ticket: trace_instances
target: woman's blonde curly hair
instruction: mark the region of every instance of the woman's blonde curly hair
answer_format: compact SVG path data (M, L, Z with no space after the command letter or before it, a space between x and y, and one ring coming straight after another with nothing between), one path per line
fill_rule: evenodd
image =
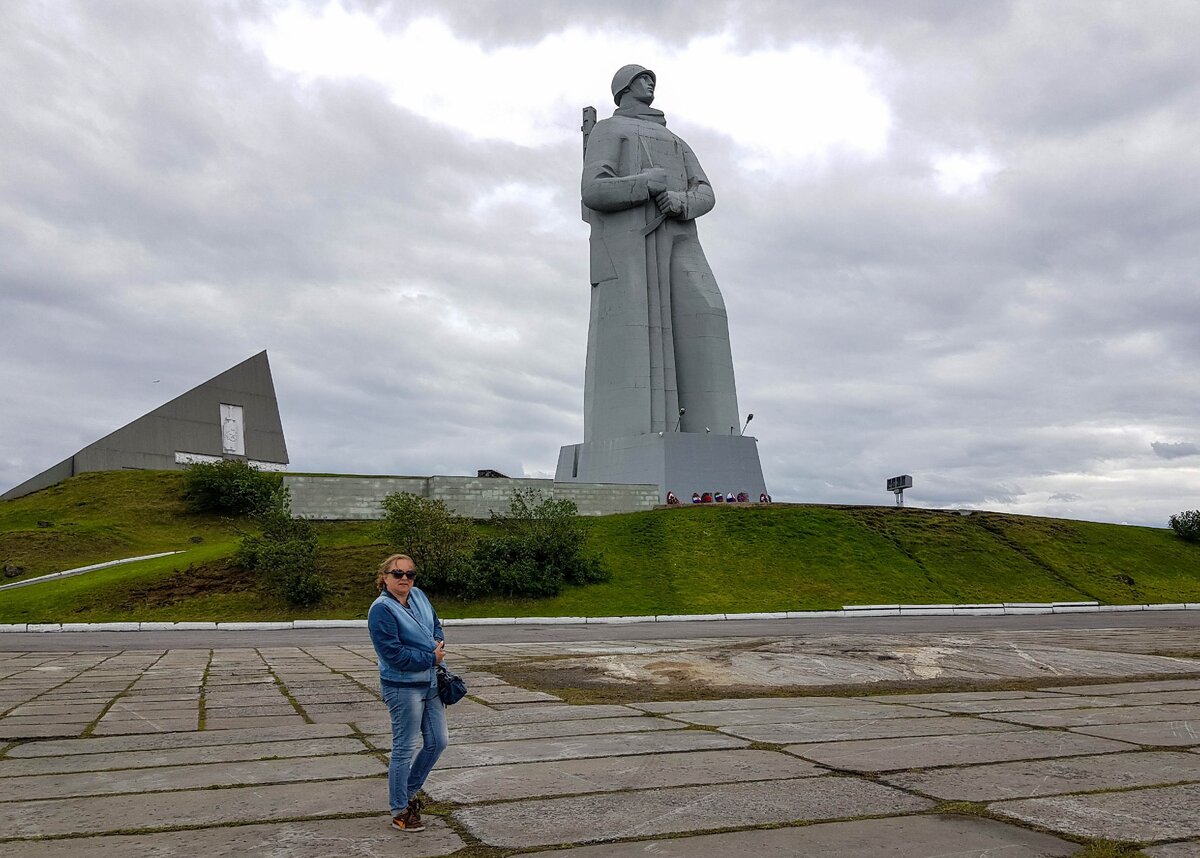
M401 553L391 555L384 560L378 568L376 582L377 590L381 593L385 588L387 575L395 563L400 560L407 560L415 564L411 556Z

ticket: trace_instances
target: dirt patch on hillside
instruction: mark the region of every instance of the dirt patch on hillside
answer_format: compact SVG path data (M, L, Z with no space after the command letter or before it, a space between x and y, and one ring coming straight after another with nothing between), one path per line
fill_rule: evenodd
M128 609L165 607L174 606L196 596L218 593L244 592L259 587L253 575L238 567L231 560L219 560L210 563L177 570L168 577L148 584L132 587L123 594L121 606Z

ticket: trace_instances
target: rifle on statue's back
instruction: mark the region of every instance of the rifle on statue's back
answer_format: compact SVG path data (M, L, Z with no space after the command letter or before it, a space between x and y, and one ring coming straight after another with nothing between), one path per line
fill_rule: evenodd
M588 140L591 132L597 121L597 113L595 107L589 106L582 109L582 123L581 127L584 157L586 157L586 152ZM590 210L581 201L581 215L584 222L590 222Z

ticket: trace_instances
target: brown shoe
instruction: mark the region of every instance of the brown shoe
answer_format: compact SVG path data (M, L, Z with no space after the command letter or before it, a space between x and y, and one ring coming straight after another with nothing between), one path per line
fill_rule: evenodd
M420 819L419 814L413 812L410 807L401 812L400 814L392 819L391 828L401 831L412 832L418 832L426 829Z
M420 813L423 807L423 802L418 796L413 796L409 801L406 810L411 825L424 827Z

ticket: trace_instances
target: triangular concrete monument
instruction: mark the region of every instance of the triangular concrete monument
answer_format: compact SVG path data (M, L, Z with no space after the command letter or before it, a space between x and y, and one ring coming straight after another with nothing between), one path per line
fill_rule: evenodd
M283 470L289 461L267 353L262 351L186 392L77 452L72 456L1 495L2 499L12 499L45 488L76 474L95 471L129 469L179 469L193 462L214 461L226 458L247 461L262 469Z

